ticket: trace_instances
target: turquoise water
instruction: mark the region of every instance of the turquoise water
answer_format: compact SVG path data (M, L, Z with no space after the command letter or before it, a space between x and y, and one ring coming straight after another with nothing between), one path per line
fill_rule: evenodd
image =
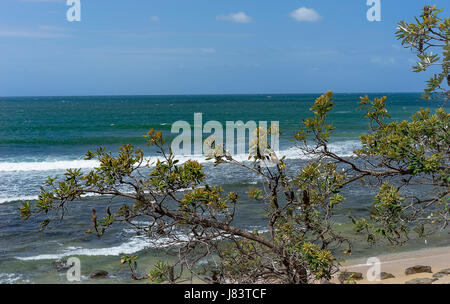
M16 162L20 161L69 160L79 159L86 149L102 145L113 148L125 143L130 143L138 145L142 143L142 135L152 128L169 132L172 122L183 120L193 123L193 113L203 113L203 120L234 121L266 121L279 120L284 140L290 138L302 119L309 115L309 109L316 95L306 95L224 95L202 96L147 96L81 97L54 97L0 98L0 154L2 161ZM360 133L366 129L367 124L357 106L360 94L336 94L335 99L336 105L331 117L337 129L335 141L356 140ZM393 119L406 119L410 113L424 106L436 106L420 99L420 94L373 94L373 96L387 95L389 99L389 106Z
M162 130L169 140L178 135L170 132L172 122L183 120L193 124L194 113L203 113L203 121L216 120L224 124L228 121L279 121L281 133L280 142L280 153L286 156L292 168L300 168L305 162L292 147L291 139L301 120L310 115L309 109L317 95L250 95L152 96L58 97L28 97L0 98L0 282L64 282L64 274L58 273L51 265L51 261L62 257L79 256L86 267L84 275L99 264L116 274L114 281L127 281L129 277L127 270L121 270L117 262L121 253L138 253L150 262L160 255L158 247L163 241L150 245L147 240L136 235L125 227L117 227L100 240L83 232L90 226L90 207L102 208L106 203L110 203L108 198L90 197L70 208L66 221L43 233L37 233L38 219L23 223L19 218L17 208L21 199L35 199L46 176L57 176L69 168L82 168L86 170L95 166L95 163L82 160L84 153L101 145L114 152L120 145L128 143L143 147L150 157L155 155L145 149L143 136L150 128ZM367 122L358 106L360 94L336 94L335 99L336 105L330 117L337 129L330 145L339 155L350 155L357 146L359 135L367 130ZM225 189L244 194L248 187L257 182L252 175L234 168L223 168L215 171L210 164L200 157L199 161L203 162L211 183L224 185ZM388 107L393 119L406 119L421 107L438 108L439 102L430 103L420 99L420 94L380 94L369 94L369 97L388 96ZM264 229L264 210L252 203L243 201L236 224L248 228ZM364 188L352 187L347 190L346 212L360 213L366 211L373 193ZM437 237L429 241L429 245L448 245L447 237ZM360 253L368 252L367 246L361 246ZM113 201L111 206L120 205L123 201ZM424 246L418 240L414 246ZM144 248L154 248L144 253Z

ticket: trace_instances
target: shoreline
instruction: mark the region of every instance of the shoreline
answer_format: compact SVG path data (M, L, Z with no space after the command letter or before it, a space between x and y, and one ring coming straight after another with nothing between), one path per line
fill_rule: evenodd
M381 272L391 273L396 278L390 278L379 281L369 281L367 278L367 271L373 265L368 265L367 260L371 257L360 258L348 260L341 265L340 270L350 272L361 272L364 279L355 281L358 284L403 284L408 281L415 279L432 279L433 275L445 269L450 269L450 245L443 247L439 247L429 248L385 254L376 256L380 261ZM417 265L426 266L430 266L432 273L419 273L406 275L404 270ZM450 275L446 275L434 281L432 284L450 284ZM333 283L339 283L336 274L331 281Z

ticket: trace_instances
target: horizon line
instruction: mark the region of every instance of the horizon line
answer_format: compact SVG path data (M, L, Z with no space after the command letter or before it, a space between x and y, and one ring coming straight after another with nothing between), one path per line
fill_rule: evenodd
M314 93L202 93L194 94L196 93L182 94L183 93L175 94L113 94L109 95L103 94L81 95L8 95L0 96L0 98L27 98L62 97L118 97L122 96L133 97L152 97L175 96L234 96L245 95L249 96L254 95L265 95L269 96L286 95L321 95L327 92L317 93L318 92ZM376 91L368 92L338 92L331 90L335 94L422 94L423 91L384 91L374 92Z

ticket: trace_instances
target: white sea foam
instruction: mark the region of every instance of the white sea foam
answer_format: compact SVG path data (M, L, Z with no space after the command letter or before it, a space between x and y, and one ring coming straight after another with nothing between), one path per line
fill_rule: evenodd
M27 283L31 282L29 280L25 280L23 279L23 275L14 273L0 273L0 284L13 284L21 282L23 283Z
M98 166L100 164L95 160L56 160L58 161L24 162L0 162L0 172L16 172L39 171L62 171L68 169L74 169L78 168L83 169L92 169ZM353 155L353 150L359 146L359 141L349 140L351 141L343 141L329 144L330 150L344 157ZM284 150L279 151L279 158L284 156L288 159L308 159L309 157L303 154L296 148L291 148ZM188 156L178 156L176 157L182 164L188 160L195 160L201 163L212 162L214 160L207 160L205 156L201 155L193 155ZM248 159L248 155L236 155L235 158L240 161L245 161ZM157 161L159 157L148 157L146 160L152 163Z
M132 236L129 241L113 247L99 248L68 247L59 253L47 254L43 254L27 257L17 257L15 258L24 261L49 260L58 260L65 257L78 256L119 256L125 254L132 254L146 249L155 248L165 248L179 245L186 241L190 238L185 234L179 233L175 235L176 239L164 237L153 239L143 236ZM262 229L259 227L254 226L253 230L247 230L250 232L256 229L260 234L268 231L267 229ZM130 230L125 227L124 232L129 233L135 232L135 230Z
M17 259L25 261L36 260L56 260L60 259L64 257L73 256L118 256L121 254L131 254L145 249L150 245L145 240L137 238L132 238L131 241L122 244L118 246L113 247L101 248L90 248L72 247L68 247L61 252L52 254L43 254L35 256L27 257L17 257Z
M134 236L129 241L113 247L96 248L68 247L59 253L45 254L27 257L16 257L17 259L25 261L48 260L57 260L65 257L76 256L119 256L125 254L131 254L150 248L162 248L172 246L174 245L173 241L167 238L162 238L155 240L151 240L148 238L140 236ZM180 235L178 238L182 241L187 238Z
M59 170L74 169L78 168L85 169L94 168L98 166L98 162L94 160L63 160L59 161L53 161L31 162L0 162L0 172L12 172L35 171L48 171Z
M26 201L37 200L38 198L38 196L19 196L17 197L0 197L0 204L7 202L20 201Z
M39 187L46 178L46 176L53 175L61 175L66 169L75 168L80 168L84 171L93 169L99 165L97 161L91 160L47 160L49 161L21 162L0 162L0 178L4 183L0 188L0 204L15 201L25 201L36 200L39 192ZM330 150L341 156L346 157L351 156L354 150L361 144L357 141L342 141L329 144ZM297 148L292 147L288 149L283 150L278 153L279 158L284 157L289 160L301 159L305 160L311 157L304 154ZM198 161L201 163L213 162L213 160L206 160L206 156L176 156L181 164L190 159ZM248 161L248 155L239 155L234 158L241 161ZM159 157L154 156L146 159L150 164L154 164ZM221 179L223 174L215 174L214 177ZM226 170L221 172L226 175ZM22 184L24 180L26 184Z
M0 195L0 204L6 203L8 202L25 201L29 201L38 200L38 195L33 195L35 196L13 196L1 197ZM102 196L101 194L91 193L87 194L85 194L81 196L82 198L89 197L97 197ZM183 192L191 190L190 188L183 188L178 190L179 192ZM134 192L129 192L125 191L125 193L130 194L134 194ZM204 188L204 186L198 186L195 188ZM147 191L144 192L147 193Z
M38 200L38 195L33 195L35 196L18 196L4 197L0 197L0 204L8 202L25 201L29 201ZM92 193L93 194L88 194L82 195L82 197L86 197L101 196L100 194L96 194Z

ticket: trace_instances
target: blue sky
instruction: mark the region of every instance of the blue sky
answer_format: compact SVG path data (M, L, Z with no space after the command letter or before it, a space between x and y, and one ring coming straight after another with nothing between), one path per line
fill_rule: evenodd
M65 95L225 94L254 93L319 93L331 89L337 92L420 92L430 74L415 74L410 71L415 58L409 50L401 48L394 35L397 22L404 19L411 20L425 4L435 4L444 9L447 17L450 6L448 1L392 0L381 0L382 22L369 22L366 17L367 9L366 0L294 0L81 0L81 22L67 22L66 17L67 6L65 0L1 0L0 5L0 96ZM301 8L306 10L293 12Z

